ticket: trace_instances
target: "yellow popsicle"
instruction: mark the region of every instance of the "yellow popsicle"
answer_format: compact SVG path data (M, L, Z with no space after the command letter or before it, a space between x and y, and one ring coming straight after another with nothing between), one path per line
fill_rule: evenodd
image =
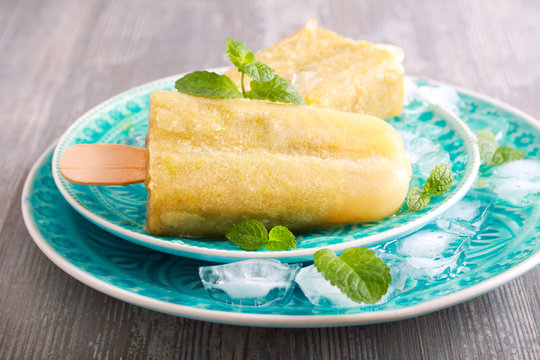
M411 172L402 141L397 132L385 122L375 117L318 108L244 99L211 99L174 92L158 91L151 95L146 155L147 159L147 231L160 235L204 236L222 236L228 226L246 219L258 219L268 227L280 224L296 230L341 223L371 221L390 215L400 207L407 193Z
M331 31L313 26L308 26L287 37L270 47L256 54L256 58L275 69L278 74L294 84L309 106L313 106L372 115L383 119L399 115L402 109L404 93L403 83L404 69L401 63L404 52L395 46L377 45L363 41L356 41L342 37ZM225 74L240 84L240 73L235 69L231 69Z

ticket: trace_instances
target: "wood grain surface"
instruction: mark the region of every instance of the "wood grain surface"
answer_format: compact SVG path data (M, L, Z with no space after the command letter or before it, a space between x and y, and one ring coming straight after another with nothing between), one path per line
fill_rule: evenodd
M241 39L256 49L264 48L300 27L311 17L318 16L322 25L348 37L397 44L406 51L406 73L427 77L472 89L507 102L539 118L540 70L540 3L534 0L450 1L342 1L320 0L286 1L150 1L0 0L0 359L155 359L178 358L211 359L447 359L540 359L540 267L494 291L459 305L414 319L367 326L315 329L270 329L220 325L169 316L118 301L81 284L56 267L34 245L22 221L20 198L23 181L35 160L77 117L96 104L130 87L171 74L226 64L223 48L226 36Z

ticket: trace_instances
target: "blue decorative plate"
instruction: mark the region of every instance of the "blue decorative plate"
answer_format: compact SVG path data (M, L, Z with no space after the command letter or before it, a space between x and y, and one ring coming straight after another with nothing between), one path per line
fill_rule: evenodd
M86 221L64 199L56 187L51 174L52 149L48 150L37 162L29 174L22 195L22 207L25 223L36 244L59 267L82 282L106 294L143 307L179 316L217 322L261 326L288 327L338 326L381 322L409 318L457 304L489 291L522 274L540 263L540 123L513 108L465 90L459 90L459 103L455 109L471 128L487 128L501 138L500 144L517 147L526 152L528 160L519 177L512 174L522 165L517 162L493 168L482 166L479 181L466 198L447 212L465 213L470 210L465 201L482 186L486 193L497 196L482 215L483 226L474 237L469 238L465 251L456 252L460 257L459 266L444 275L438 271L429 279L408 281L389 300L381 304L340 309L328 306L313 306L296 287L289 304L262 308L238 308L215 302L206 294L198 275L198 268L210 263L162 253L124 241ZM388 242L393 247L385 250L391 255L406 243L407 238ZM430 251L435 239L429 239L420 245L423 251ZM459 232L476 222L471 220L455 231ZM419 270L426 270L428 264L420 264Z
M180 76L173 76L144 85L121 94L99 105L84 115L73 124L60 139L52 160L54 180L67 201L79 212L93 223L118 236L138 244L169 253L204 260L227 262L250 258L274 258L289 262L308 260L320 247L328 247L338 252L352 246L362 246L372 244L414 231L435 218L461 199L471 186L478 171L479 157L473 136L465 124L450 111L419 94L411 94L401 116L387 120L401 132L407 146L416 146L410 155L413 166L413 178L411 186L425 180L431 169L441 161L451 164L455 179L450 191L443 196L434 198L424 210L416 213L403 211L375 223L353 224L323 228L304 233L297 237L297 249L289 251L270 251L263 249L256 251L245 251L225 239L197 239L154 236L144 232L146 192L143 184L124 186L89 186L72 184L62 177L58 168L60 155L71 145L86 143L131 143L143 139L146 134L149 94L156 90L173 90L174 80Z

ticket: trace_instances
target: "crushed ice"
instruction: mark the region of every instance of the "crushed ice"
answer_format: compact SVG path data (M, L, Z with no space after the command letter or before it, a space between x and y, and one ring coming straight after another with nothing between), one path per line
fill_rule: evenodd
M208 294L217 301L233 305L254 306L265 306L277 303L287 299L294 287L294 279L301 266L297 264L284 264L277 260L267 259L251 259L222 265L199 267L199 275Z
M481 231L496 197L517 206L526 206L537 200L540 192L540 160L518 160L494 168L490 177L486 179L486 187L472 190L457 204L432 223L414 233L372 248L391 269L392 279L388 292L376 305L389 301L409 284L422 281L453 277L460 271L471 240ZM236 263L200 268L200 276L209 295L218 301L237 305L262 306L278 303L286 303L295 282L313 306L345 308L373 305L359 304L351 300L322 276L313 265L300 269L300 265L287 265L275 260L249 260ZM414 171L426 179L433 167L442 162L451 165L448 153L438 144L422 136L426 131L437 132L436 126L426 123L414 128L403 126L397 129L403 140ZM457 112L459 105L459 96L452 88L445 86L423 86L410 79L405 79L405 104L411 114L428 110L425 103L417 99L424 99ZM493 114L479 114L470 125L472 130L488 129L493 132L498 140L503 139L508 129L508 122L502 117L494 118Z
M493 193L486 189L474 189L468 193L461 202L434 222L414 233L372 248L377 254L390 268L392 280L387 293L376 305L382 304L392 299L409 284L419 280L430 280L453 277L460 271L471 240L480 232L495 198ZM336 287L332 285L311 265L301 269L299 264L283 264L276 260L263 260L249 260L223 265L200 267L200 276L209 295L216 300L228 304L248 306L267 306L273 304L285 304L288 300L295 282L309 301L315 306L342 308L374 306L353 302Z
M494 168L490 177L485 179L486 185L493 190L497 194L498 198L516 206L527 206L539 201L537 200L540 193L540 160L532 159L524 159L507 163Z

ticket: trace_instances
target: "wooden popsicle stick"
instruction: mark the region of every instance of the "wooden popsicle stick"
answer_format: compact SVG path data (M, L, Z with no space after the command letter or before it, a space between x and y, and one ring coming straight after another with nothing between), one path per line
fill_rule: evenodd
M146 168L145 149L132 146L117 144L79 144L71 147L64 151L61 156L59 162L59 169L64 178L69 181L76 184L93 185L124 185L144 182L146 175Z

